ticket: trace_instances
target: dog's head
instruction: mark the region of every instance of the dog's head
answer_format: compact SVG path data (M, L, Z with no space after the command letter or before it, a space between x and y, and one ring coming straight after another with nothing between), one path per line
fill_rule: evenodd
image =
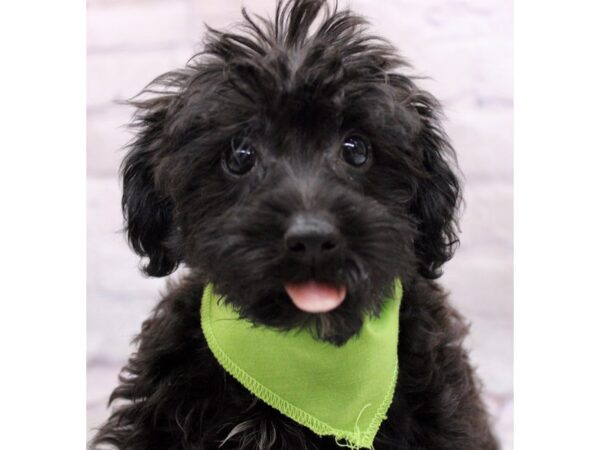
M323 0L280 0L273 22L246 14L240 32L208 31L204 51L193 58L184 69L161 75L145 92L146 97L132 102L138 109L134 123L139 131L123 163L123 205L129 239L135 251L148 259L144 271L151 276L166 276L182 263L214 285L241 314L253 322L285 329L307 325L320 338L340 345L359 330L366 315L377 314L396 277L406 280L417 275L429 278L439 277L441 265L451 257L457 239L454 217L459 198L459 184L450 166L454 154L438 121L438 102L400 71L406 64L386 41L366 34L364 20L348 11L330 10Z

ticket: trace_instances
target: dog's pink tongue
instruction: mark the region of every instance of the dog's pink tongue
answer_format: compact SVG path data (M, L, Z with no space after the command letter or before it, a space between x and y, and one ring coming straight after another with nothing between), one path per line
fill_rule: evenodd
M302 283L287 283L285 286L286 291L292 300L295 306L301 310L311 313L322 313L330 311L339 306L344 300L346 295L346 291L345 287L337 287L327 284L310 281Z

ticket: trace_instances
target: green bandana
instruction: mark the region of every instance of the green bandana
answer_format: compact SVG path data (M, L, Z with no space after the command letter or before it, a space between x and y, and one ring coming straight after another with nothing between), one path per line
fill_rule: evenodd
M319 435L335 436L338 445L353 448L372 448L374 439L392 401L398 371L397 350L400 305L402 294L402 284L397 280L393 298L388 299L379 316L367 318L359 334L340 347L316 340L307 330L284 332L265 327L255 326L243 319L230 307L220 302L211 285L205 287L201 309L201 326L210 349L223 368L253 394L285 415Z

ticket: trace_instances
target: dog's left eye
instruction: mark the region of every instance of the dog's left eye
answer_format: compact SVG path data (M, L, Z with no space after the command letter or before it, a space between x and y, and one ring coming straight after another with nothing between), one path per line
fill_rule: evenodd
M341 151L341 155L345 162L353 166L358 167L363 166L367 162L369 155L369 145L365 140L357 136L353 136L346 139L342 145Z
M225 162L228 170L235 175L242 175L250 171L256 162L256 151L253 146L249 143L247 139L236 139L231 140L231 146L225 157Z

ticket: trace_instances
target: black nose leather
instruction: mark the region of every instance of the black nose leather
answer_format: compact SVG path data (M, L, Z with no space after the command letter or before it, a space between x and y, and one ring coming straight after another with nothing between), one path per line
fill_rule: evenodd
M313 214L302 214L294 217L286 233L284 238L288 254L293 257L307 263L315 263L332 256L339 250L340 242L340 234L334 224L324 216Z

